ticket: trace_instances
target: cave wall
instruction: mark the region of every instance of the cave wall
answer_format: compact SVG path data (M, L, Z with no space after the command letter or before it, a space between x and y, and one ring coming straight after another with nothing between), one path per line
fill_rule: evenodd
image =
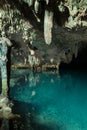
M30 57L32 52L34 56L34 60L38 60L38 65L47 63L48 64L60 64L61 62L70 64L69 63L72 61L73 57L77 58L77 55L82 53L84 52L79 50L84 50L83 47L83 43L87 44L87 26L86 11L87 13L86 6L86 1L81 1L71 0L73 1L67 0L69 1L59 0L61 1L56 0L52 1L53 0L38 0L27 1L25 0L1 0L0 3L0 35L9 38L12 42L13 43L11 57L12 64L24 64L29 63L28 57L30 54ZM49 20L50 17L50 22Z

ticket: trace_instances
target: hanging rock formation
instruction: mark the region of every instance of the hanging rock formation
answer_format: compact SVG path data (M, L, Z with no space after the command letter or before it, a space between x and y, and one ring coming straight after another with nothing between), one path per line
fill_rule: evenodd
M34 9L35 9L35 13L38 13L39 7L39 1L37 0L35 0Z
M50 45L52 41L52 35L53 21L53 12L51 11L45 10L44 23L44 36L46 44Z
M35 57L39 59L41 64L58 64L62 62L66 63L70 63L71 62L73 57L77 57L79 51L82 49L83 44L84 42L86 47L87 43L87 13L86 15L87 9L87 4L86 0L78 0L80 1L72 0L66 0L68 1L62 0L3 0L0 4L1 4L0 13L0 30L3 30L8 38L13 41L14 41L15 45L16 46L18 45L20 47L15 47L12 50L12 59L13 64L16 63L16 58L19 64L20 60L24 63L24 57L29 60L28 57L28 51L27 44L31 44L31 45L36 47L38 49L36 50L35 51ZM23 49L23 53L21 52L21 48ZM28 62L27 60L26 63Z

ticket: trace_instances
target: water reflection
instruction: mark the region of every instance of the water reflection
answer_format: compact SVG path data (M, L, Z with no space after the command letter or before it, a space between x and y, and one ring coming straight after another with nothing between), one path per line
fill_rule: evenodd
M20 113L21 117L20 118L16 117L10 119L4 118L0 119L0 130L33 130L30 123L30 117L29 113L26 114L18 112L16 113ZM16 107L12 108L15 109L15 108ZM17 106L17 103L16 104ZM19 102L19 104L20 104L20 103ZM19 105L18 104L18 106L19 106ZM16 108L16 110L17 110L17 109ZM22 115L23 115L23 116L22 117Z
M56 80L56 81L60 79L59 77L59 73L51 72L38 73L31 71L27 70L26 72L26 69L24 73L24 70L22 73L22 70L21 70L14 72L13 70L12 74L13 72L10 82L11 87L10 94L12 95L12 99L14 98L16 101L17 95L21 96L18 98L18 102L20 99L20 101L29 102L33 96L34 97L36 95L38 90L36 89L41 86L41 87L45 86L45 88L47 84L50 85L48 84L52 85L50 84L55 84L55 78Z
M38 73L33 73L35 72L31 71L26 72L26 69L24 73L24 70L22 74L22 72L20 73L18 73L23 70L21 70L18 72L17 70L15 73L11 78L10 83L11 83L11 87L14 87L14 85L21 86L21 85L24 86L27 84L28 85L29 83L29 87L33 87L36 86L36 85L39 81L40 77Z
M48 90L50 92L54 90L56 95L57 91L63 93L65 90L65 93L69 94L75 91L76 93L79 89L79 93L83 91L83 86L85 90L86 88L87 83L86 81L87 75L86 77L86 72L76 72L70 71L60 72L60 74L52 71L53 72L49 72L37 73L32 71L26 70L19 70L15 71L17 70L13 71L12 70L12 74L10 82L11 89L10 91L10 95L12 98L13 99L20 101L28 102L30 103L32 97L36 96L37 93L40 97L40 93L42 93L42 95L43 95L42 91L47 90L46 91L47 94ZM41 91L41 87L42 89Z
M25 130L86 130L87 128L87 79L86 72L76 71L61 71L60 74L53 72L48 72L38 73L26 70L25 71L21 70L22 71L13 71L12 73L10 85L11 85L10 92L10 96L14 101L14 103L13 112L22 116L19 122L20 122L17 128L19 129L20 130L25 128Z

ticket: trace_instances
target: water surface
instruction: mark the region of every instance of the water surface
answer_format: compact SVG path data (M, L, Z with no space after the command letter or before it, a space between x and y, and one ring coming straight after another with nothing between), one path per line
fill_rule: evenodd
M59 73L52 72L48 72L38 73L27 70L18 70L20 71L13 70L11 75L11 79L10 84L11 84L10 95L11 99L15 101L14 102L13 112L21 115L21 120L19 124L20 124L17 128L20 130L22 129L27 130L87 130L87 73L86 71L82 71L64 70ZM14 130L16 130L16 128L11 125L11 129L14 128Z

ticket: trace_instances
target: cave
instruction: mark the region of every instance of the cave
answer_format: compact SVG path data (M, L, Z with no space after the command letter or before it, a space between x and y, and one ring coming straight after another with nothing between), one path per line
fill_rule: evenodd
M73 69L78 70L76 69L83 70L87 70L87 57L86 59L87 51L87 43L83 43L82 41L81 45L82 44L80 49L79 50L77 57L75 59L75 57L73 54L72 61L71 62L67 64L68 63L61 62L60 66L60 70L65 69L71 69L75 70Z
M1 0L0 3L0 71L0 130L73 130L87 130L87 56L87 4L86 0L36 0Z

